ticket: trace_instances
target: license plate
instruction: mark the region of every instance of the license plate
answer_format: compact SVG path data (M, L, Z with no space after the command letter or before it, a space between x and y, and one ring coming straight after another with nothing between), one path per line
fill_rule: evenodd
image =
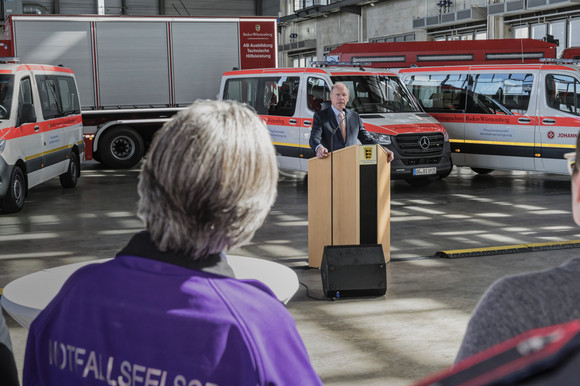
M415 176L422 175L429 175L436 174L437 170L436 167L429 167L427 168L417 168L413 169L413 175L417 175Z

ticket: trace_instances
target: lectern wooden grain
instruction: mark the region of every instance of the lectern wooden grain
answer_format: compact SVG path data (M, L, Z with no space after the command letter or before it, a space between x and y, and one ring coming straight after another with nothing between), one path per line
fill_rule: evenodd
M322 159L313 158L308 161L308 243L310 267L320 267L325 245L345 245L382 244L386 263L390 258L390 165L387 161L387 152L379 145L356 145L335 151L326 158Z

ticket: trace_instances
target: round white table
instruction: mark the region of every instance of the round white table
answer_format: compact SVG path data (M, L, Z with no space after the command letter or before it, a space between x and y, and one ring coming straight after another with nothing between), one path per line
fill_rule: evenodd
M24 327L28 328L34 319L48 304L56 295L64 283L74 271L85 265L109 261L111 259L100 259L61 266L47 269L24 276L11 282L4 288L1 298L1 305L11 317ZM296 273L291 269L281 264L262 259L231 255L227 255L227 259L237 279L255 279L269 287L280 301L286 304L298 290L299 284Z

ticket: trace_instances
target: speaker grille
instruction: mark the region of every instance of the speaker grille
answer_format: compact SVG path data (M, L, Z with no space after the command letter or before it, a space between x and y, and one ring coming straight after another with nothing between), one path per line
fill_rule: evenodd
M325 246L321 266L321 275L324 294L328 297L361 296L381 296L385 294L387 289L386 265L381 244L372 245L353 245Z

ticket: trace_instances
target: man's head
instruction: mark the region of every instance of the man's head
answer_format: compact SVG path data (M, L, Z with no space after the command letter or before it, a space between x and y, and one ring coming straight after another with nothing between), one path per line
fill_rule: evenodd
M332 106L336 109L340 111L346 108L350 95L347 87L344 83L338 82L333 85L331 91L330 97Z
M278 171L274 151L267 128L257 115L241 104L229 101L206 101L196 102L186 110L180 112L157 133L146 157L141 171L138 190L140 196L138 213L149 231L153 240L161 251L181 252L195 259L201 259L249 240L262 224L276 196Z

